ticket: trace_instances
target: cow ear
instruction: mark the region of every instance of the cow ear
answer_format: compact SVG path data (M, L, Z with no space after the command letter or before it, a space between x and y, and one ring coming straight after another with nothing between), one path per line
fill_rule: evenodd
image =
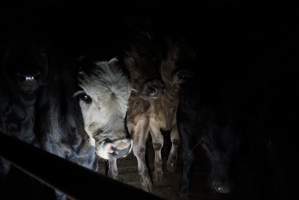
M119 60L115 57L113 58L108 61L109 65L117 65L119 62Z
M84 70L83 67L84 66L86 65L87 61L87 57L83 55L80 56L74 59L76 60L74 60L76 67L77 65L77 70L79 74L82 74Z

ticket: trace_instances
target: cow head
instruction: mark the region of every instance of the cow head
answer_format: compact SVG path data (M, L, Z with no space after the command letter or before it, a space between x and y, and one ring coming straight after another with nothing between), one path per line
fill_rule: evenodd
M45 51L41 48L32 44L26 45L19 45L8 48L3 60L2 72L11 89L19 93L26 95L32 95L37 91L40 86L44 84L48 71L48 59Z
M149 34L146 34L142 39L142 40L131 45L129 50L127 51L125 56L124 61L130 74L131 81L133 90L132 92L140 97L148 100L158 98L164 91L164 84L162 81L160 73L160 69L162 61L161 50Z
M166 57L163 61L161 69L161 72L162 78L164 82L165 83L171 87L175 86L179 87L182 84L189 79L193 77L193 72L192 74L194 63L196 57L195 52L195 51L188 46L183 43L185 42L170 40L172 39L168 39L166 40L167 48L167 52Z
M122 68L119 64L117 59L114 58L107 62L105 61L101 62L91 63L91 70L88 72L81 71L78 78L79 82L80 90L73 95L78 98L78 99L82 114L84 124L84 128L89 137L91 145L95 146L97 155L105 159L118 158L124 157L131 152L132 142L128 136L125 124L126 115L130 93L131 89L126 75Z
M232 128L228 126L224 127L215 127L210 129L208 134L202 138L202 146L207 153L208 158L210 161L211 166L211 170L209 176L209 180L210 186L215 192L223 194L227 194L231 192L233 188L233 175L232 177L233 162L235 159L237 154L237 150L239 146L239 139Z

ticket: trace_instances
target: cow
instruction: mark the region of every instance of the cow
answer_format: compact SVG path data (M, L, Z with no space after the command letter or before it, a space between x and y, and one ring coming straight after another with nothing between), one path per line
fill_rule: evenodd
M35 115L36 111L40 105L39 100L42 95L47 82L48 66L48 58L45 47L33 41L27 42L16 40L17 42L8 44L2 57L0 79L1 83L0 84L0 128L1 132L35 146L39 146L39 144L35 130L36 124L36 119ZM10 164L1 158L0 169L1 179L7 175L10 169Z
M152 36L146 32L136 34L138 35L129 42L129 47L126 47L124 54L121 56L121 60L126 67L128 72L131 85L131 94L129 98L129 102L126 122L128 131L133 140L133 152L137 159L138 163L138 170L141 177L141 185L146 191L150 191L152 185L145 162L145 144L148 133L148 127L143 127L148 124L148 118L147 114L152 102L160 97L164 89L164 85L161 78L160 72L160 68L162 55L159 49L159 44L154 42ZM108 175L115 179L118 179L118 170L116 160L114 159L108 161L108 170L114 173ZM138 131L139 139L136 136L136 131ZM137 125L138 130L134 130ZM134 122L134 117L137 120ZM147 130L143 129L147 128Z
M237 161L240 155L239 153L241 142L241 128L238 123L236 110L233 105L227 102L222 91L220 84L214 87L207 83L210 79L193 71L188 69L181 75L185 77L182 85L177 116L179 130L182 143L182 153L183 163L181 179L180 193L183 197L187 197L191 189L192 166L194 162L194 150L199 147L205 154L209 162L210 169L208 174L209 184L213 191L223 194L229 194L233 189L233 179L232 172L235 161Z
M96 107L90 107L83 101L79 102L82 112L85 126L85 130L90 138L90 144L97 148L96 152L98 156L108 161L112 166L116 166L116 160L120 158L125 157L132 151L132 141L128 133L125 121L128 108L128 103L131 92L131 86L128 79L128 74L124 67L118 60L117 58L114 58L109 61L109 65L99 62L95 63L98 65L102 65L103 72L99 71L101 78L101 83L93 82L95 88L101 92L102 97L97 100L98 105L93 105ZM79 79L81 82L80 86L86 91L88 91L96 98L92 87L87 84L86 80L88 80L85 73L80 73L80 77ZM117 177L117 172L113 167L108 169L108 176L115 178ZM82 95L83 90L76 92L75 96Z
M117 59L114 58L108 61L94 61L87 59L84 61L76 62L69 65L65 65L53 72L49 86L48 101L48 110L43 121L42 130L43 135L42 139L42 148L49 152L73 162L93 170L97 170L97 155L105 159L115 159L126 156L131 150L131 141L127 134L125 127L125 120L130 92L130 87L127 76ZM58 198L62 199L66 196L58 192Z
M144 34L142 39L135 43L131 43L131 48L127 51L124 60L129 72L133 90L129 100L129 105L127 117L127 126L133 140L133 151L138 163L138 172L141 177L141 182L142 188L146 191L152 191L152 183L145 160L146 144L150 132L155 153L155 160L154 162L155 168L153 177L155 182L161 182L163 175L161 151L164 143L163 135L161 134L161 130L170 131L172 146L167 162L168 170L174 171L176 165L179 141L179 137L176 120L176 112L178 103L179 81L176 72L176 62L178 49L170 43L158 41L149 34Z

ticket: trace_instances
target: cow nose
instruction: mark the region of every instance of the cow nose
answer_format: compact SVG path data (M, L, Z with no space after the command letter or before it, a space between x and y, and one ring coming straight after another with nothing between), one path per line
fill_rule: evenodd
M112 154L115 154L114 158L121 158L125 157L131 152L133 144L132 146L132 140L130 139L119 139L121 140L117 140L113 142L115 148L114 149L115 152Z
M229 184L220 182L221 181L214 181L212 185L212 186L215 192L216 191L218 193L222 194L226 194L230 193L230 188Z
M108 160L112 158L116 158L117 159L125 157L131 152L133 146L132 144L132 140L130 139L124 138L126 139L120 139L112 141L108 140L106 140L100 143L97 148L97 155L104 159Z

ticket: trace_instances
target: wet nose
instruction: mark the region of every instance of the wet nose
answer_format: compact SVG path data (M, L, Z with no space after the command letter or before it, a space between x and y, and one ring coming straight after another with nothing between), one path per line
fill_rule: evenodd
M132 140L127 138L123 139L120 139L112 141L105 141L100 144L97 150L97 154L101 157L108 160L108 159L115 158L117 159L126 157L131 151L132 149Z
M121 140L117 140L112 143L114 148L112 148L112 150L111 154L116 158L122 158L127 156L130 152L132 148L132 140L128 139L119 139Z
M212 185L212 186L215 192L216 191L218 193L222 194L226 194L230 193L230 187L228 183L223 183L218 181L214 181Z

